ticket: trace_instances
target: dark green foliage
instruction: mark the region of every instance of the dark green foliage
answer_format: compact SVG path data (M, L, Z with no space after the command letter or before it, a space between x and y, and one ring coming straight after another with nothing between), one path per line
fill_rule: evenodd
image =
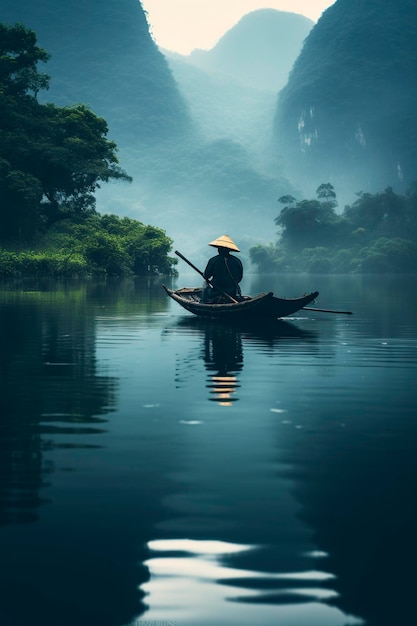
M23 25L18 24L13 28L8 28L5 24L0 24L0 93L4 96L24 96L29 92L36 95L39 90L49 88L49 77L38 72L37 66L38 62L46 62L49 58L47 52L36 45L36 36L34 32L26 29Z
M417 190L413 188L405 195L395 194L389 186L384 192L375 194L361 193L357 201L351 206L346 206L341 215L335 214L336 195L331 184L325 184L317 189L318 200L303 200L297 203L291 195L280 198L281 203L286 204L274 222L281 227L277 243L266 246L256 246L250 250L251 261L263 273L277 270L306 271L313 273L350 273L354 272L371 273L400 273L415 272L417 257Z
M115 143L107 140L107 125L104 119L99 118L86 107L82 105L61 108L53 105L43 106L45 143L40 146L39 164L35 171L43 185L44 193L49 204L45 209L51 223L63 215L76 214L93 209L95 205L94 193L101 183L111 180L131 180L117 163ZM36 155L35 146L32 152Z
M48 59L46 52L37 46L35 33L20 25L9 27L0 24L0 243L10 249L0 249L0 276L22 275L45 276L63 276L98 274L122 276L137 274L173 273L174 260L167 257L172 243L162 230L131 219L108 215L100 217L95 210L95 192L102 182L131 179L119 166L116 156L116 144L106 139L107 125L105 120L97 116L85 105L58 107L53 104L40 104L36 97L38 90L47 86L47 77L37 72L37 63ZM22 246L31 246L31 250L21 251Z
M29 244L36 233L65 216L94 210L95 202L94 193L101 183L114 179L130 180L126 173L118 166L115 143L107 140L107 123L83 105L61 108L51 104L43 105L38 102L36 96L38 90L47 86L47 77L36 70L37 63L48 59L47 53L36 45L36 35L19 24L11 28L0 24L0 49L2 54L0 62L0 200L2 228L0 234L0 242L5 243L12 241Z
M250 255L251 263L256 266L262 271L266 268L266 272L273 272L277 270L285 270L285 266L286 258L283 249L278 246L271 243L269 246L265 246L258 244L250 249Z
M110 215L93 214L79 222L69 219L60 221L45 234L38 242L35 250L19 252L8 251L0 248L0 277L27 275L34 276L87 276L91 275L118 276L149 275L157 274L174 275L177 259L167 257L172 247L172 240L168 238L163 230L152 226L147 226L136 220Z
M350 206L346 207L344 213L347 219L355 225L358 234L364 239L370 234L390 237L394 234L403 237L417 238L416 202L416 194L411 192L404 195L394 193L390 186L384 192L375 194L363 193L358 194L358 200Z
M172 240L166 236L164 231L153 226L145 226L141 222L125 217L121 218L115 215L105 215L99 218L95 216L89 219L85 227L77 227L76 232L87 257L91 261L99 268L105 268L106 273L110 274L123 275L129 274L142 275L158 273L171 275L178 260L167 257L172 248Z
M90 273L88 265L85 258L78 254L69 255L61 252L45 251L25 251L18 253L0 249L0 278L7 278L19 276L42 277L77 277L86 276Z
M374 242L368 247L361 250L359 254L361 261L360 267L362 272L377 273L405 273L415 271L417 256L417 244L409 240L396 237L392 239L381 237Z
M286 204L274 222L282 228L282 241L289 249L296 251L314 245L324 246L334 239L341 227L342 221L335 211L336 201L333 187L329 184L323 184L317 190L318 200L303 200L294 204L295 200L292 196L284 196L279 199L279 203Z
M329 273L332 271L331 252L328 248L318 246L315 248L305 248L302 252L302 257L306 267L310 273L325 274Z

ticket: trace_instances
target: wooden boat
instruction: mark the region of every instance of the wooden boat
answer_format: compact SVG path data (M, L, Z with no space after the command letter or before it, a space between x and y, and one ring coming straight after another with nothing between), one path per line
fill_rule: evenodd
M173 290L163 285L164 289L168 295L182 307L197 316L214 319L220 319L233 322L253 320L272 320L288 316L293 314L309 304L318 296L318 292L314 292L295 299L278 298L274 296L272 292L259 294L255 297L245 296L237 303L212 303L202 302L203 288L184 288Z

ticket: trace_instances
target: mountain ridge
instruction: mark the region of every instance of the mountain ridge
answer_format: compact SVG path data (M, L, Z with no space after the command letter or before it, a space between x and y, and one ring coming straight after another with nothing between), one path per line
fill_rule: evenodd
M181 55L183 60L209 73L221 74L252 88L277 92L283 87L294 62L300 52L301 46L314 24L312 20L299 14L266 8L247 13L230 29L224 34L210 50L195 49L188 55Z
M271 9L260 9L246 14L220 38L214 47L209 51L195 50L189 56L163 50L177 82L203 137L207 140L227 138L242 145L252 157L254 167L271 176L276 175L276 165L270 148L276 97L278 91L287 81L290 70L303 44L305 37L314 25L312 21L297 14Z

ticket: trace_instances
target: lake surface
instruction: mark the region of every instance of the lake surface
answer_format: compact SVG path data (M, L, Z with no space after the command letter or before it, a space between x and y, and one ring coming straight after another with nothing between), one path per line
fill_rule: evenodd
M243 288L248 293L273 290L277 295L293 297L318 289L317 307L353 311L353 315L301 312L271 328L234 329L196 319L166 297L159 280L93 281L61 283L38 281L0 285L0 625L5 626L168 626L254 625L267 626L410 626L416 623L416 519L417 279L412 277L245 276ZM196 274L183 274L171 286L199 286Z

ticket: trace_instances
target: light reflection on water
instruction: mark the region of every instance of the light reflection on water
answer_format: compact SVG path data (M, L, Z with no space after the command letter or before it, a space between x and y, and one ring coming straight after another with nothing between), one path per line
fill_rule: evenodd
M385 285L358 283L356 276L340 286L322 278L312 286L333 299L318 303L326 308L355 309L353 318L302 314L268 329L228 329L183 314L163 296L160 286L96 285L48 291L0 293L1 370L0 491L0 622L8 626L82 626L86 625L117 626L148 620L175 621L177 625L252 624L291 626L335 626L358 623L380 626L410 623L415 579L412 560L415 525L413 494L416 486L415 421L417 342L414 322L406 314L399 287L387 297Z
M310 537L310 532L298 519L298 506L291 494L292 480L278 476L285 468L275 460L273 432L276 426L275 415L284 415L288 410L272 407L263 412L259 406L241 407L219 394L214 399L223 412L219 415L199 409L199 432L193 432L187 440L187 458L182 460L183 470L174 474L179 492L164 499L165 506L176 515L158 526L158 532L167 538L149 541L150 558L146 562L151 580L141 588L147 593L145 600L149 607L146 617L157 621L177 617L181 624L243 623L275 624L279 619L284 624L347 624L347 617L339 610L323 603L339 595L331 586L334 574L316 569L309 569L317 563L315 546ZM206 400L213 400L212 371L239 382L226 390L237 395L244 388L242 335L230 330L226 334L216 327L198 324L204 338L204 367L209 373L206 383L209 393ZM191 396L196 376L194 363L193 381L183 381L182 390L185 396ZM187 533L187 537L213 537L212 541L197 539L173 540L172 534ZM260 538L263 545L231 543L238 537L245 541ZM192 360L189 355L184 357L193 369ZM283 339L280 333L272 338L278 341ZM269 337L266 351L272 351ZM255 382L250 381L252 395ZM352 618L349 623L362 623ZM290 420L282 420L283 424L291 424ZM237 610L238 605L245 606L244 610ZM298 554L291 554L296 545Z
M335 577L331 574L318 570L289 573L275 573L231 568L222 561L222 557L257 550L256 546L240 545L217 541L179 539L149 541L150 558L146 563L151 575L150 582L142 587L152 597L158 598L156 603L158 607L147 614L148 620L163 621L176 614L182 624L237 623L245 624L256 623L262 624L285 623L303 623L306 612L303 605L307 605L310 623L347 624L346 617L336 610L327 608L319 603L337 595L333 590L316 586ZM235 602L245 603L245 612L239 612L239 623L235 616ZM210 606L210 615L201 615L201 605ZM361 620L350 619L349 624L360 624Z

